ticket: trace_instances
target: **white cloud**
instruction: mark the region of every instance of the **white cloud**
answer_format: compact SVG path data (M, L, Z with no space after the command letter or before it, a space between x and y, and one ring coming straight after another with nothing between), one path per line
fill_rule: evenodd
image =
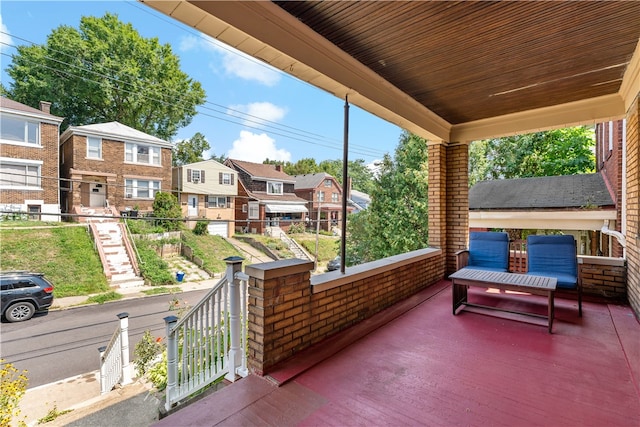
M286 114L287 110L271 103L267 102L257 102L243 105L231 105L227 111L227 114L244 119L243 120L243 124L247 126L255 126L265 122L278 122L282 120Z
M256 59L225 44L212 37L206 36L197 37L193 36L186 36L181 39L179 47L181 51L188 51L198 49L211 53L213 56L210 68L217 72L220 61L225 73L245 80L254 81L267 86L273 86L277 84L281 77L281 73Z
M13 41L6 26L3 22L2 19L2 15L0 15L0 49L1 51L5 51L12 48L11 45L13 45Z
M233 146L228 153L228 157L234 159L257 163L262 163L265 159L286 161L290 161L291 157L291 153L283 149L276 148L275 141L265 133L257 134L244 130L240 132L240 137L233 142Z

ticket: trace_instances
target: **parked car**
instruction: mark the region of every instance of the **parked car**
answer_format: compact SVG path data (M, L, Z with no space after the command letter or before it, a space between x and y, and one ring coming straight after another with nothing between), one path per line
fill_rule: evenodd
M330 271L332 271L340 269L341 263L341 257L339 256L336 257L327 263L327 270Z
M0 306L1 314L8 322L16 322L25 321L31 318L37 312L42 312L47 311L52 304L54 298L53 293L54 288L51 282L46 279L42 273L38 273L25 271L8 271L4 272L0 272Z

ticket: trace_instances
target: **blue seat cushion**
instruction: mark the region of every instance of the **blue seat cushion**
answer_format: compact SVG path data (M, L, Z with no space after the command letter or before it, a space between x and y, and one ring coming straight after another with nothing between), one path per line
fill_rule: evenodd
M509 238L507 233L501 232L471 232L469 244L469 258L467 267L482 270L507 272L509 265Z
M538 236L532 235L527 237L527 274L550 277L554 277L558 279L557 288L574 289L577 287L578 275L576 244L574 237L570 235L548 235Z

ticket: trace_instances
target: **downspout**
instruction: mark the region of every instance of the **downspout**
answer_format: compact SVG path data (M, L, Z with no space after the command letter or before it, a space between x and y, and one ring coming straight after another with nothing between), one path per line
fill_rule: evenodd
M617 231L608 229L609 224L609 220L604 220L604 223L601 229L601 231L603 234L612 236L616 238L623 249L623 254L622 258L624 259L625 257L626 245L626 241L625 236L621 233Z

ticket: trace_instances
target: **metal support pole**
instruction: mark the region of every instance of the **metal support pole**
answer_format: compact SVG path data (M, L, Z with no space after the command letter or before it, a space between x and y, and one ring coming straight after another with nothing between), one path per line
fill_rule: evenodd
M168 412L172 407L171 397L176 387L177 379L177 363L178 343L176 337L176 333L172 331L179 318L175 316L169 316L164 318L166 330L167 344L167 375L166 398L165 408Z
M343 187L342 208L341 239L341 248L340 252L341 260L340 269L343 274L345 273L346 247L346 235L347 227L346 229L347 216L348 168L348 143L349 121L349 110L348 95L345 95L344 114L344 121L343 166L342 183Z
M229 371L225 377L229 381L234 382L236 379L236 370L242 366L242 360L244 357L244 350L241 346L241 335L242 331L241 324L241 308L240 303L241 299L240 292L240 281L235 276L237 272L241 272L243 258L238 256L232 256L223 260L227 263L226 275L229 286L229 293L230 297L229 304L229 308L230 348L228 354Z
M132 376L130 363L129 350L128 320L128 313L124 312L117 315L120 320L120 331L121 353L122 366L121 379L121 385L131 384L132 380Z

